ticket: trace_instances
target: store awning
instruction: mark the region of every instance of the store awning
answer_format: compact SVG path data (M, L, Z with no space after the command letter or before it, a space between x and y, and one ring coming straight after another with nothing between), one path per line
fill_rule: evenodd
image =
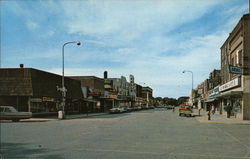
M227 97L232 96L238 96L239 97L243 95L243 91L229 91L221 93L221 97L226 97L229 96Z
M90 102L94 103L99 102L97 100L89 99L84 99L82 100L86 102Z
M215 98L213 98L205 100L205 104L206 103L212 102L216 100Z

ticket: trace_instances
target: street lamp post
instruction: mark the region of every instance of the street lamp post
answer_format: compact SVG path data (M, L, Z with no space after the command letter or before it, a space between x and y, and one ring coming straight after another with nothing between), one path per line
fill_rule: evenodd
M189 70L185 70L181 73L185 73L188 72L192 74L192 88L191 93L192 103L193 105L193 72Z
M67 42L63 44L62 49L62 88L58 89L61 91L62 91L62 101L61 106L62 110L61 114L62 113L60 116L60 112L59 110L58 117L60 119L64 119L65 117L65 107L66 93L67 89L65 88L64 81L64 48L67 44L76 43L77 45L81 45L80 41L73 41L71 42Z

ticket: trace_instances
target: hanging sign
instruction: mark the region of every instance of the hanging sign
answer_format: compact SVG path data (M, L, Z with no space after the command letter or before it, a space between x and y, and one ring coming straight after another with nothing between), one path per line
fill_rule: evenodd
M235 66L229 65L229 72L233 74L242 74L242 67Z

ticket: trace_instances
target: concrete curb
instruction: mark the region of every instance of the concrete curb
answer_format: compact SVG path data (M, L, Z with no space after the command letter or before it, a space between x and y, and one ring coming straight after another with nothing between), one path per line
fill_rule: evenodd
M44 118L32 118L28 119L23 119L18 122L13 122L10 120L0 120L0 123L15 123L30 122L45 122L56 121L60 121L60 119L54 118L56 119ZM96 116L107 115L110 113L99 113L101 114L97 113L99 114L89 114L88 116L85 114L77 116L72 116L68 115L68 118L66 115L66 119L62 119L65 120L80 119L95 117Z
M99 113L101 114L97 113L99 114L90 114L87 116L86 114L77 116L75 117L71 116L73 117L68 117L68 119L66 114L66 119L63 120L67 120L76 119L88 118L98 116L104 115L108 115L110 113Z
M250 125L250 121L248 122L249 121L244 122L243 120L243 122L239 121L226 121L212 120L208 121L210 120L199 119L195 119L201 123L207 123L222 124L228 124L243 125Z

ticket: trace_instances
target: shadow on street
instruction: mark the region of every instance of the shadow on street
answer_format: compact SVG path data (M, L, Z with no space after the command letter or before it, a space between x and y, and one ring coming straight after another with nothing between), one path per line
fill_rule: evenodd
M42 145L35 145L23 143L1 143L1 155L2 159L27 159L31 158L46 159L63 159L63 157L61 155L57 154L52 154L54 155L48 154L45 153L49 153L49 150L45 148L42 147Z

